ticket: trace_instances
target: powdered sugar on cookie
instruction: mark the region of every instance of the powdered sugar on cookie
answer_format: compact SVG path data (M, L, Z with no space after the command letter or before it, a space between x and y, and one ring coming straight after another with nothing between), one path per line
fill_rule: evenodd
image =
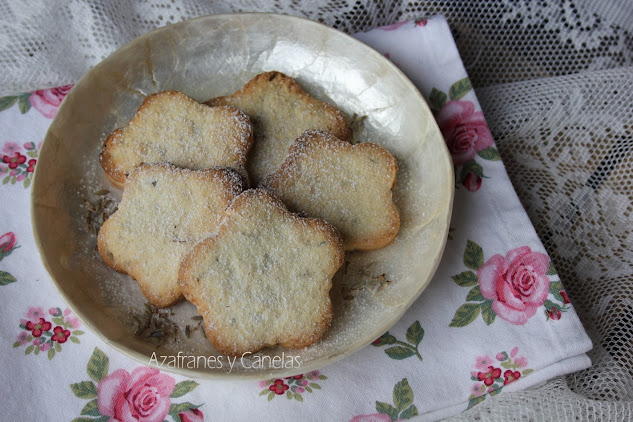
M123 197L116 212L102 225L98 235L98 250L103 260L114 269L128 274L138 282L143 293L150 302L161 307L170 306L182 298L177 282L177 274L181 259L193 244L214 232L227 206L243 189L241 177L231 170L222 168L194 171L165 164L153 165L142 165L133 172L126 183Z
M279 200L266 190L254 189L243 193L230 205L216 234L197 244L187 255L181 265L179 283L186 298L196 305L205 322L205 333L215 348L225 354L239 356L247 352L255 352L266 346L281 345L285 347L301 348L314 343L325 334L332 319L332 308L329 293L334 275L343 262L344 253L340 236L331 225L321 219L303 218L289 212Z
M142 163L158 163L167 162L183 168L201 169L219 166L231 168L246 177L246 158L253 142L253 130L249 118L242 112L232 107L211 107L201 104L184 94L176 91L165 91L148 96L139 108L135 116L125 127L116 130L105 140L100 157L101 164L109 179L118 187L122 187L126 176Z
M253 185L257 185L265 176L275 171L286 157L289 145L305 130L319 130L328 131L344 141L349 138L350 132L346 118L342 111L332 105L314 98L305 92L294 79L279 72L266 72L256 76L240 90L228 96L211 99L205 103L213 106L228 105L236 107L243 111L252 119L255 126L255 139L253 149L249 157L248 169Z
M292 211L323 219L334 225L342 234L346 250L369 250L382 248L392 242L399 230L399 213L392 199L392 189L396 180L397 166L395 158L384 148L376 144L369 143L349 144L328 133L319 131L307 131L294 142L290 148L288 156L279 169L264 180L261 185L272 190Z

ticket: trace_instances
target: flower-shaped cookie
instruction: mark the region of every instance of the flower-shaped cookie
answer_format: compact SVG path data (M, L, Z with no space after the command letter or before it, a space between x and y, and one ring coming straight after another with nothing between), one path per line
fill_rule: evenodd
M344 253L340 236L331 225L321 219L305 218L289 212L281 202L268 191L261 189L251 189L238 196L229 207L215 234L197 244L184 258L180 268L179 281L184 296L196 306L204 321L206 335L216 349L227 355L238 356L278 344L284 347L299 348L307 346L319 340L326 332L332 319L332 306L329 295L333 276L343 262Z
M400 223L398 210L392 200L392 189L395 183L397 168L396 159L384 148L374 143L361 143L353 145L340 140L328 133L317 131L306 131L291 146L287 158L278 170L263 181L262 185L272 190L292 211L324 219L336 227L343 237L345 250L371 250L381 248L391 243L399 231Z
M344 141L351 135L345 116L342 111L330 104L317 100L304 91L294 79L282 73L273 71L257 75L240 90L228 96L211 99L205 103L212 106L225 105L233 106L245 112L253 121L255 128L253 148L249 156L248 169L252 184L256 185L267 175L275 171L285 158L290 144L306 130L321 130L330 132Z
M99 158L103 169L110 181L118 187L122 187L127 176L141 163L151 164L168 162L180 167L192 169L203 169L218 166L231 168L241 174L247 181L246 168L246 159L253 142L253 129L249 118L242 112L232 107L210 107L200 103L178 91L162 91L148 96L142 103L134 117L127 125L112 132L105 141Z
M179 301L182 297L177 281L178 271L181 259L193 244L211 234L216 228L223 213L230 203L243 189L242 180L238 174L228 169L218 168L195 171L164 164L139 166L127 179L122 199L116 212L105 221L98 233L98 250L105 263L116 270L128 274L136 280L148 301L160 307L169 306Z

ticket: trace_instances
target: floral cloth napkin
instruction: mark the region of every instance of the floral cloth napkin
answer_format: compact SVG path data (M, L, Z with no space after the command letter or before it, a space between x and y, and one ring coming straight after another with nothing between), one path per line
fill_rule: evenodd
M137 364L108 346L87 330L59 296L38 255L31 230L29 189L44 134L70 86L0 98L0 198L0 315L5 322L0 329L0 368L6 420L66 420L87 421L316 420L389 421L399 419L436 420L463 412L494 395L532 387L552 377L586 368L592 363L585 354L592 346L560 281L512 187L458 53L445 18L435 17L400 23L355 35L393 61L417 86L432 109L454 160L456 193L450 235L443 259L429 287L391 330L354 355L322 369L286 379L262 380L258 382L217 382L188 379Z

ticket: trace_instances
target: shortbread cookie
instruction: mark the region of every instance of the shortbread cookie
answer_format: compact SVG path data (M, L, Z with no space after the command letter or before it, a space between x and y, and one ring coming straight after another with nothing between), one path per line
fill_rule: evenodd
M100 162L109 180L118 187L122 187L126 177L141 163L158 163L167 162L183 168L202 169L216 166L232 168L245 177L246 173L246 159L253 142L253 128L248 117L242 112L232 107L223 106L212 107L199 103L181 92L173 91L164 91L148 96L142 103L133 119L125 126L116 130L108 136L104 143L100 156Z
M278 344L284 347L299 348L307 346L319 340L327 330L332 319L332 307L329 295L333 276L344 260L341 237L331 225L321 219L303 218L289 212L281 202L266 190L253 189L244 192L229 206L216 234L198 243L185 257L180 267L179 282L184 296L195 305L203 318L206 335L216 349L227 355L238 356Z
M400 223L398 211L392 199L392 189L396 181L397 164L395 159L384 147L371 143L349 144L327 133L316 131L307 131L293 143L286 159L279 169L264 180L262 185L272 190L292 211L324 219L334 225L343 237L345 250L370 250L382 248L392 242L398 233Z
M290 145L304 130L321 130L330 132L342 140L347 140L351 134L344 113L334 106L311 97L291 78L279 72L267 72L257 76L250 81L240 90L228 96L211 99L205 103L213 106L222 105L234 106L244 111L253 121L255 128L255 143L249 156L248 169L253 185L257 185L265 176L276 170L286 157Z
M128 274L136 280L148 301L160 307L169 306L179 301L182 297L177 281L178 269L182 258L192 245L211 234L216 228L225 210L231 202L243 189L241 177L233 171L225 168L215 168L196 171L178 168L168 164L140 165L130 176L125 185L122 199L117 210L102 226L98 235L98 251L105 263L116 270Z

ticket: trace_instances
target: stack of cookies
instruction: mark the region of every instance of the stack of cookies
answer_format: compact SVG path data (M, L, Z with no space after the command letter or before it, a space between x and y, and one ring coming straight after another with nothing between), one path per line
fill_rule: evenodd
M334 106L311 97L291 78L276 71L258 75L237 92L201 103L180 92L166 91L148 96L128 125L113 132L105 141L99 159L109 180L124 191L118 209L102 226L98 235L98 252L107 265L134 278L149 302L161 307L169 307L184 298L193 303L204 320L205 333L215 348L223 354L238 356L270 346L301 348L318 341L326 332L333 318L330 292L333 277L344 261L345 251L379 249L391 243L399 231L399 214L391 198L397 170L395 158L383 147L370 143L349 143L350 129L344 114Z

